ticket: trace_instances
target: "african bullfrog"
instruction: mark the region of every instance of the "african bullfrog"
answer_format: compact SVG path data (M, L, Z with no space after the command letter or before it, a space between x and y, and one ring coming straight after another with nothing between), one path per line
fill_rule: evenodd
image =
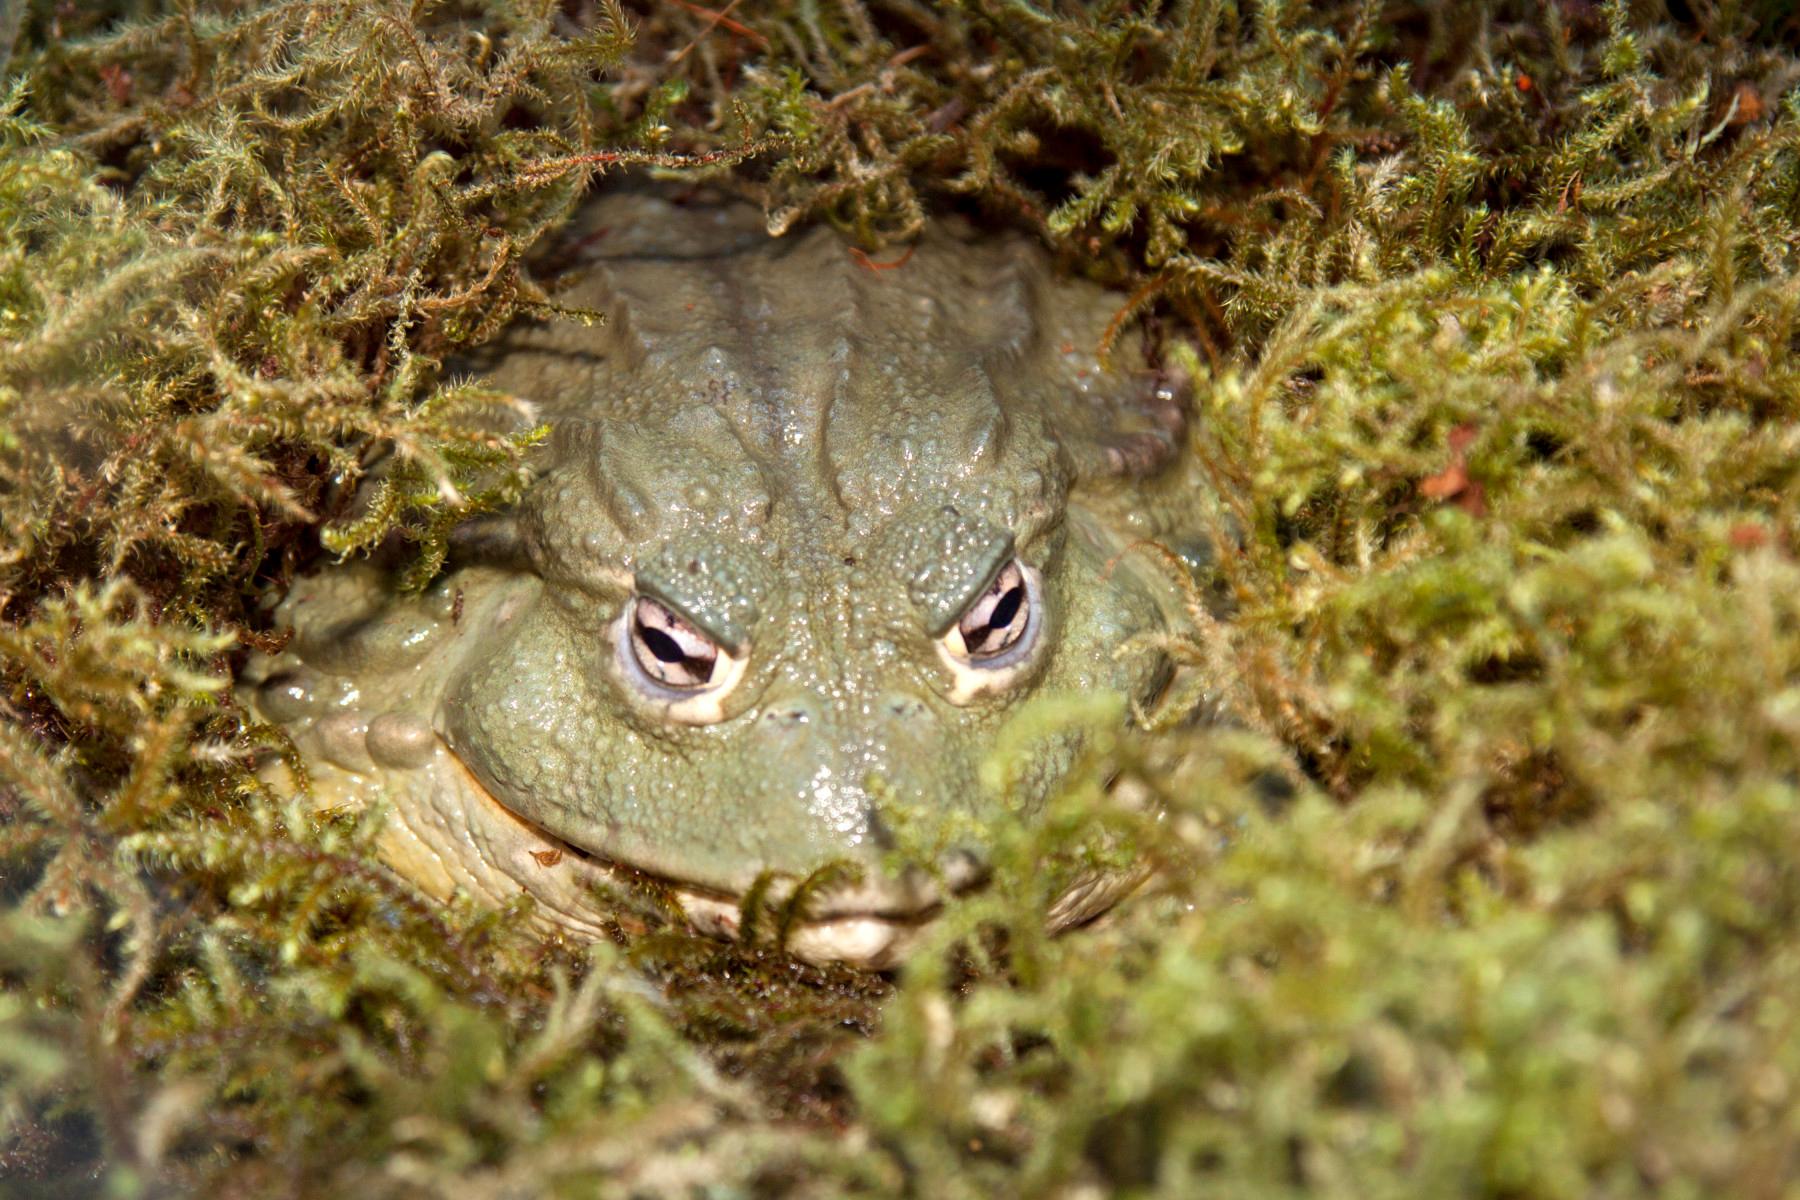
M850 864L854 880L812 896L786 945L803 958L890 965L946 898L983 882L982 829L1000 814L1031 813L1080 753L1078 731L1037 737L1006 795L984 788L977 767L1033 696L1105 690L1147 703L1171 673L1153 641L1174 607L1161 565L1136 544L1179 541L1195 490L1182 451L1185 400L1134 331L1097 357L1122 295L1062 273L1032 240L940 224L907 251L873 261L828 229L772 240L753 211L729 202L625 191L591 205L564 264L578 281L557 300L606 314L599 327L565 319L521 322L483 353L481 372L548 428L521 503L462 535L450 570L422 594L406 595L374 564L337 565L296 583L277 614L295 633L284 652L252 661L243 694L255 712L292 736L322 807L387 800L382 856L438 896L461 890L497 902L528 892L542 922L586 936L604 931L592 884L627 869L663 880L698 929L734 935L744 895L761 880L771 897L828 864ZM1093 915L1119 889L1089 886L1052 911L1062 925ZM899 843L932 851L896 868Z

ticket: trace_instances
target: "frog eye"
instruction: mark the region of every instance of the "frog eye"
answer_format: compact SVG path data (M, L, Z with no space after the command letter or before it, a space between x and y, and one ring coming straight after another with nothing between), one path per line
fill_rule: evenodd
M1018 664L1035 640L1040 604L1033 573L1014 558L1000 572L986 590L971 603L957 623L943 636L943 645L952 661L977 669L996 670Z
M744 676L748 665L748 650L736 655L665 604L640 593L630 598L612 627L619 672L632 689L654 705L659 715L685 724L710 724L725 718L724 701Z
M631 653L636 666L653 682L669 689L686 691L703 689L711 685L721 664L727 657L718 645L688 622L657 601L641 595L633 598L625 615Z

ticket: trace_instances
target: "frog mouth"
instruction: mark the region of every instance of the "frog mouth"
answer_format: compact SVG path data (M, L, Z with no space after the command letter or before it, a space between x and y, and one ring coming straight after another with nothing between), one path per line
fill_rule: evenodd
M383 852L398 870L447 895L461 887L503 904L523 891L537 902L534 918L545 930L602 939L616 930L613 914L596 892L641 890L647 882L676 902L688 923L703 935L744 942L745 896L644 870L570 843L515 812L494 796L441 738L436 751L449 769L437 771L427 817L396 822L383 840ZM778 947L804 961L880 970L899 966L943 908L944 886L918 871L899 888L838 888L807 899L805 913L786 911L797 890L792 880L774 880L759 899L760 928L779 927ZM1094 875L1077 880L1045 912L1046 927L1053 933L1085 923L1112 906L1146 877L1147 871L1122 876ZM978 873L966 871L950 881L953 894L973 891L986 881Z
M506 806L441 739L437 750L452 769L439 772L430 822L405 822L396 843L384 847L404 874L420 875L407 865L422 852L456 883L501 901L520 889L537 900L537 919L552 930L596 937L608 936L606 907L595 891L630 891L648 884L677 902L686 920L699 932L729 940L744 940L745 896L644 870L628 862L612 859L565 840ZM757 925L782 927L780 948L802 960L818 964L837 962L867 969L887 969L899 963L943 908L942 888L922 875L899 891L852 888L823 893L804 915L783 911L796 891L792 882L778 879L765 889L757 907L769 917Z

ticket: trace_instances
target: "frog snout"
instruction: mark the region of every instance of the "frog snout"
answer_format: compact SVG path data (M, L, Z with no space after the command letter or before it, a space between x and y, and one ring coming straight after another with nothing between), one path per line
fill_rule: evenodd
M847 698L799 687L769 695L750 728L746 759L763 764L759 774L769 782L762 802L765 866L802 876L830 862L851 862L863 869L862 883L820 899L819 912L879 912L902 916L934 908L944 897L969 891L986 881L988 869L983 855L963 846L936 856L936 862L892 870L892 853L912 845L942 845L931 828L932 820L963 808L963 794L975 787L972 764L962 764L956 747L945 744L940 719L926 698L899 688L846 691Z

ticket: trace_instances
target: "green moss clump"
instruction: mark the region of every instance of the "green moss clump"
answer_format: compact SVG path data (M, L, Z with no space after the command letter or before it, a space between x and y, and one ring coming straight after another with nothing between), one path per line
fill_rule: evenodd
M110 6L26 5L0 116L0 1058L0 1185L22 1194L417 1195L1785 1195L1800 1174L1800 750L1800 62L1786 5L1721 3L955 4L662 3L122 1ZM247 724L228 687L246 646L270 644L267 609L299 570L399 539L427 578L453 523L516 496L527 441L490 432L508 398L448 377L443 365L523 311L555 310L555 239L585 191L624 167L689 173L763 203L774 231L826 219L877 245L950 210L1039 233L1070 267L1120 285L1120 322L1146 320L1195 384L1194 449L1222 506L1216 594L1171 641L1182 684L1129 728L1071 703L1042 718L1094 722L1091 759L1041 821L993 831L994 886L948 911L929 948L893 980L799 967L768 945L720 946L671 925L651 886L618 898L617 945L543 944L515 912L428 904L369 855L380 814L323 814L269 791L246 766L279 735ZM1044 937L1045 862L1139 861L1162 868L1132 903L1079 935ZM1156 804L1134 810L1107 798L1115 775Z

